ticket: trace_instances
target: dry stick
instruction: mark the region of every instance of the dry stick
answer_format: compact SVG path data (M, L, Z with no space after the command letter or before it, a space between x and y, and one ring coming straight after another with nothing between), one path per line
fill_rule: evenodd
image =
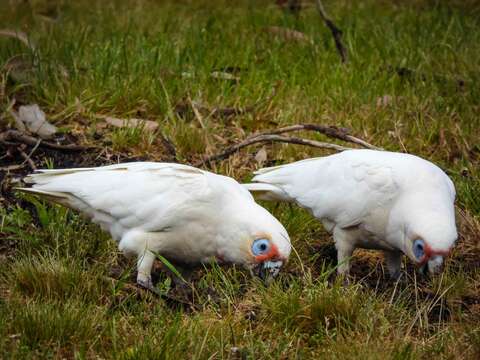
M31 159L32 156L39 146L42 140L43 139L38 139L38 140L36 144L27 156L25 158L25 154L22 149L20 152L22 156L25 159L23 163L24 165L27 161L28 162L32 170L36 170L37 169L35 164Z
M341 40L342 35L342 31L337 27L335 25L326 13L322 1L320 0L316 0L316 5L322 19L326 25L330 30L334 39L336 47L338 51L342 61L342 63L346 63L348 59L347 56L347 51L343 44Z
M22 165L26 163L28 163L30 167L33 171L37 170L37 168L34 162L30 157L33 153L34 152L30 152L30 154L28 155L21 149L19 148L18 150L20 154L24 159ZM34 147L34 149L35 151L36 147Z
M221 153L209 156L195 163L194 166L198 167L203 164L208 164L215 161L222 160L228 157L232 154L243 148L253 144L265 142L279 142L310 146L318 148L330 149L340 151L351 149L352 148L344 147L339 145L300 138L283 136L271 134L262 134L250 137L238 144L229 147Z
M2 167L0 167L0 171L12 171L21 169L25 167L25 164L16 164L14 165L10 165Z
M8 141L15 141L26 144L31 146L35 146L39 139L22 133L18 131L14 130L8 130L0 134L0 143L9 144ZM56 144L51 142L41 141L40 146L48 148L57 150L70 151L81 151L91 149L91 147L87 147L73 144L63 145Z
M348 129L331 126L320 125L312 124L298 124L289 126L271 131L265 132L258 135L276 134L280 134L288 132L299 131L303 130L314 131L321 133L329 137L357 144L369 149L379 150L383 150L383 148L373 145L363 140L353 136L349 134Z

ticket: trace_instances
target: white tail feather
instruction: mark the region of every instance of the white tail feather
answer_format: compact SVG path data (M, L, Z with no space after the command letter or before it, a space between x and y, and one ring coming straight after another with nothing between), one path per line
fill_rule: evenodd
M263 183L249 183L247 184L242 184L245 188L251 192L255 197L262 200L273 201L292 202L293 200L288 194L278 187L274 185Z

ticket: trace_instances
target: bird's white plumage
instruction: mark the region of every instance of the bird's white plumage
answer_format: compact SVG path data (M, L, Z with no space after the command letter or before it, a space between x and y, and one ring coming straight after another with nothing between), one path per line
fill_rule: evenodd
M400 251L413 258L410 243L413 237L423 237L433 251L448 251L457 237L455 224L454 207L455 191L453 183L443 171L432 163L413 155L398 153L368 150L352 150L325 157L305 160L281 166L259 170L253 179L256 183L245 185L250 191L259 193L260 198L269 200L294 201L311 212L316 217L322 221L328 231L333 232L337 248L344 248L347 255L356 247L375 248L393 252Z
M290 254L290 243L285 229L273 216L255 202L250 193L233 179L188 166L178 164L141 162L122 164L93 168L54 170L42 170L27 177L25 182L34 184L32 188L22 189L48 198L54 201L82 212L111 233L113 238L119 241L119 249L139 256L139 271L143 269L149 278L152 259L143 264L146 250L157 252L170 259L187 264L193 264L206 261L214 257L230 262L242 264L248 267L256 262L250 248L253 239L264 236L271 239L278 250L277 256L285 260Z

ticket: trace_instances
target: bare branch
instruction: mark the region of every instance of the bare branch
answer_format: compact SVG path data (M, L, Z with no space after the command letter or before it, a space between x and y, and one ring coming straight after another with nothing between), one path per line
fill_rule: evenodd
M321 0L316 0L316 5L322 19L326 25L330 30L334 39L336 47L343 63L347 62L348 58L346 49L342 42L342 32L333 22L327 15Z
M28 155L21 149L18 149L22 157L25 159L23 163L21 164L25 164L27 162L32 170L37 170L36 166L32 159L31 158L36 150L39 146L42 140L43 139L38 139L37 142L33 148Z
M227 158L234 153L243 148L253 144L268 142L275 142L290 143L294 144L312 146L312 147L342 151L347 150L352 148L340 146L340 145L294 137L289 137L272 134L259 134L261 135L252 136L243 141L238 144L229 147L221 153L206 157L193 165L195 166L199 166L203 164L208 164L212 162L222 160Z
M261 133L262 134L280 134L288 132L299 131L304 130L311 131L315 131L323 134L329 137L353 143L369 149L379 150L383 150L383 149L351 135L349 134L349 130L345 128L339 128L334 126L330 126L313 124L297 124L295 125L289 126ZM254 136L261 135L258 134Z
M22 164L28 163L32 171L33 169L33 171L37 170L37 168L35 164L31 158L30 157L30 156L25 153L22 149L18 149L18 150L20 154L24 159L24 161Z
M8 142L14 141L26 144L32 146L36 146L39 139L22 133L18 131L14 130L8 130L0 134L0 143L12 145ZM44 147L57 150L70 151L81 151L90 149L92 147L88 147L72 144L62 145L44 141L40 142L40 147Z

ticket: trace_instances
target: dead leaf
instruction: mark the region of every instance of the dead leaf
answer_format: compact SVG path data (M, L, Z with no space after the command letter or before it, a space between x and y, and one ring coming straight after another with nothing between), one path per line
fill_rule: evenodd
M225 80L238 81L240 80L240 78L232 74L227 72L218 71L214 71L211 73L211 77L213 78Z
M10 37L13 38L17 39L23 43L33 51L36 49L25 33L20 31L7 29L1 29L0 32L0 36Z
M146 130L155 131L159 126L157 122L149 120L137 119L138 118L122 119L113 117L105 116L98 116L104 119L107 124L117 127L126 127L131 128L140 127Z
M52 138L57 131L57 128L53 125L49 123L46 119L45 113L41 110L37 104L30 105L20 106L18 112L11 110L11 114L14 116L18 130L24 132L25 132L25 127L30 133L38 135L41 139L48 139Z
M255 160L256 160L260 167L264 166L263 165L267 160L267 152L265 148L266 147L262 147L257 153L255 156Z
M187 71L181 73L181 77L186 78L194 78L194 74L190 72L185 72Z
M281 27L275 26L265 27L265 31L287 41L294 41L304 43L308 43L312 44L313 42L308 36L303 33L296 30Z

